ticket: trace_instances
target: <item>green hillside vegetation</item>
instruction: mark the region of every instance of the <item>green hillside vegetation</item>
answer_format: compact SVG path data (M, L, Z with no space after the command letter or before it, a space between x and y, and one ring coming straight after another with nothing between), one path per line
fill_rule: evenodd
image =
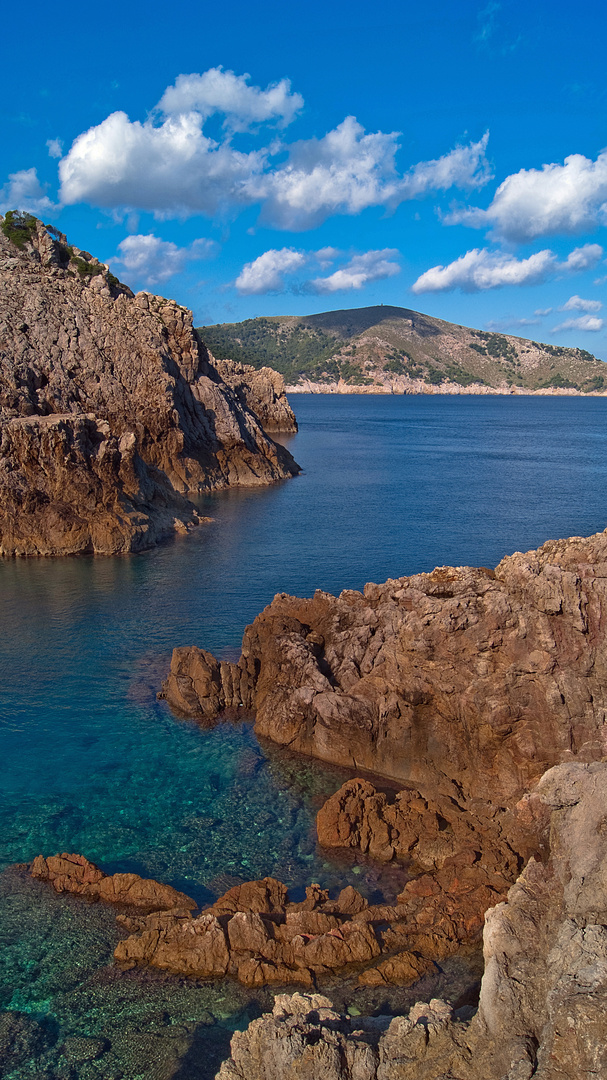
M500 333L472 329L440 320L408 309L380 305L375 307L328 312L305 317L288 316L262 317L231 324L218 324L199 328L197 333L217 358L237 360L255 367L270 366L282 373L287 384L295 385L303 380L329 385L341 380L351 386L391 385L406 389L416 380L433 387L448 383L466 387L474 385L505 389L516 386L526 389L559 388L593 392L607 390L607 366L584 349L550 345Z

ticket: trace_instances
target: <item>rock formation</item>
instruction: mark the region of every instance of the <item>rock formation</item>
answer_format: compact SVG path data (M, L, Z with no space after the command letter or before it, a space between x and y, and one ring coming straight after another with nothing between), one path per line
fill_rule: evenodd
M462 945L480 940L485 910L504 896L516 876L515 859L500 870L483 857L483 866L471 868L466 854L450 859L439 874L423 876L407 883L394 904L370 904L352 886L345 887L335 899L317 885L307 887L305 901L291 903L286 886L272 877L234 887L207 909L195 913L196 902L169 886L131 874L107 875L81 855L38 856L29 869L33 877L50 883L58 893L67 892L127 909L116 920L129 935L116 946L115 957L122 966L149 965L175 974L207 978L233 976L249 987L301 984L309 988L337 974L356 977L361 987L408 986L436 967L436 962L456 952Z
M550 857L543 863L532 858L506 899L488 913L484 933L485 970L477 1013L470 1019L468 1009L457 1012L446 1002L417 1003L406 1017L351 1018L336 1012L329 1000L318 995L277 996L272 1015L253 1021L245 1032L234 1033L231 1059L222 1065L217 1080L354 1080L530 1080L595 1080L607 1074L607 838L605 823L607 800L607 765L575 763L554 767L540 780L538 796L551 812Z
M179 713L210 718L227 706L242 704L256 711L256 732L292 749L358 771L363 769L457 798L472 797L512 807L549 767L564 760L600 760L606 748L604 719L607 709L607 534L549 542L537 550L504 558L495 570L443 567L428 573L365 586L364 593L348 590L337 597L318 591L311 600L279 594L245 631L239 663L218 663L209 653L192 646L176 649L162 695Z
M436 795L426 797L419 791L408 789L397 792L392 802L365 779L351 779L332 795L316 815L317 835L321 846L331 848L355 848L379 861L406 860L417 869L432 871L455 865L474 866L482 860L483 871L493 868L508 879L537 849L546 828L546 811L535 793L527 794L511 809L479 799Z
M299 470L290 453L267 437L252 407L266 408L275 395L275 412L288 409L273 381L261 375L247 394L226 384L193 330L191 313L174 302L146 293L134 295L87 252L68 246L65 236L26 215L6 217L0 241L0 554L61 554L79 551L111 552L137 550L200 521L196 511L183 493L217 490L229 484L260 485L295 474ZM244 386L247 377L238 369L234 384Z
M213 365L225 383L233 389L241 403L255 414L266 432L297 432L298 428L296 418L286 396L283 375L269 367L257 369L252 366L229 360L219 360L208 353Z
M81 855L64 853L57 856L37 856L29 869L33 877L51 883L57 893L69 892L96 901L102 901L154 912L176 910L186 913L197 907L195 901L168 885L130 873L107 875L94 864Z

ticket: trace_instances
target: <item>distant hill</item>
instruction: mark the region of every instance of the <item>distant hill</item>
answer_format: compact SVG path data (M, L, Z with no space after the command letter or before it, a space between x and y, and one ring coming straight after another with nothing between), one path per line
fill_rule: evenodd
M304 317L292 316L264 317L197 328L200 336L217 359L233 359L258 367L270 366L281 372L290 387L374 391L436 391L505 392L517 388L527 391L552 391L607 392L607 366L586 350L552 345L504 334L472 329L401 307L381 306L333 311Z

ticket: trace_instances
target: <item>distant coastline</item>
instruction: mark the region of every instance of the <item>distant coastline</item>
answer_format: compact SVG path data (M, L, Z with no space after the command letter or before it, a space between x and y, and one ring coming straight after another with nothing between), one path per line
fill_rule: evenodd
M463 386L453 383L429 384L421 380L396 380L370 385L354 385L341 380L333 383L304 380L296 384L287 385L284 390L288 395L301 394L334 394L392 395L401 396L405 395L476 396L550 396L607 397L607 390L585 392L574 388L554 387L531 389L526 387L505 385L501 387L495 387L478 384Z

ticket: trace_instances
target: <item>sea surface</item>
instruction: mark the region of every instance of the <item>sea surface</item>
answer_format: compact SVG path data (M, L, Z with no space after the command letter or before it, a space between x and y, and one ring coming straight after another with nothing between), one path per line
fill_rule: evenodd
M301 431L283 440L303 469L300 477L266 488L228 492L198 500L213 522L158 549L134 556L0 562L0 1008L0 1072L8 1079L41 1077L62 1080L213 1077L235 1027L242 1027L272 1000L268 991L252 994L233 984L194 983L151 972L118 973L110 962L119 935L112 910L55 895L13 866L58 851L80 851L108 871L131 870L169 883L208 903L235 882L271 874L288 883L296 899L311 880L335 890L350 882L371 897L393 896L403 884L405 867L382 869L365 860L329 858L315 847L314 818L318 808L348 774L258 743L247 720L208 728L176 718L155 698L175 645L197 643L226 658L237 658L243 629L278 591L310 596L316 588L337 592L447 564L495 566L504 555L538 546L547 539L596 532L607 526L607 400L599 398L296 395L292 399ZM457 992L464 974L454 965L413 995ZM377 1009L403 1003L366 998L360 1005Z

